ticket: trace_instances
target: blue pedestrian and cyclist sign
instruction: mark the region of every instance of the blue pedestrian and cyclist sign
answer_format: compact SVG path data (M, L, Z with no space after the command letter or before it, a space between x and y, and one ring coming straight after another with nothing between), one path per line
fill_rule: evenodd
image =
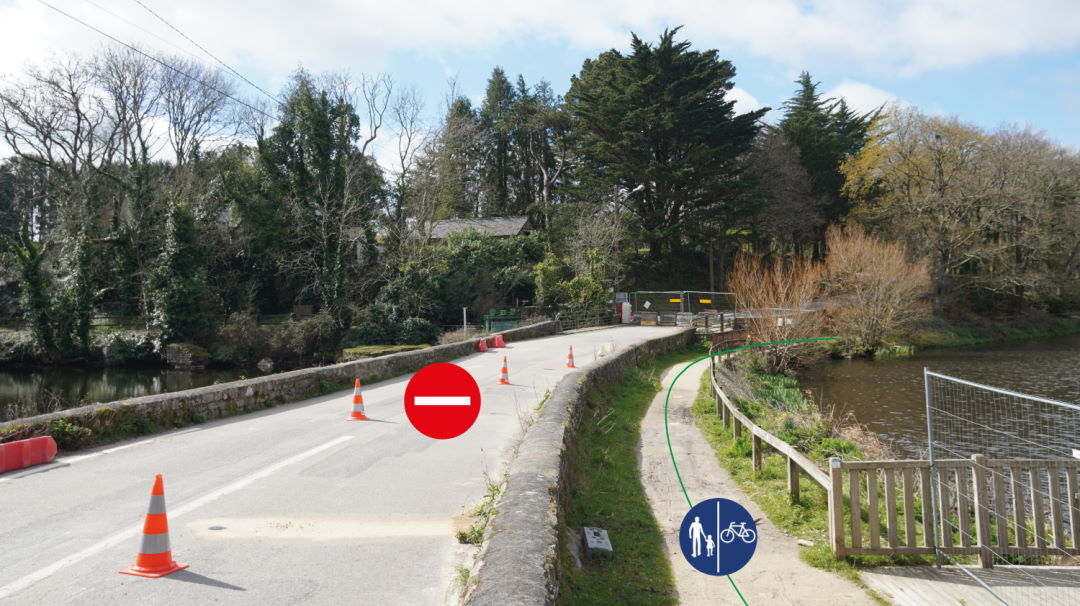
M698 503L685 516L680 529L680 545L684 556L691 565L702 573L718 576L729 575L744 567L755 553L757 542L757 530L752 517L747 510L737 503L727 499L713 498Z

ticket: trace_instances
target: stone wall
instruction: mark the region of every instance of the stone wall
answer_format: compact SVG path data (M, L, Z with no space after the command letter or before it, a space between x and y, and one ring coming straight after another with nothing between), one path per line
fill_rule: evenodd
M552 392L535 424L529 429L509 467L506 491L497 506L497 514L492 518L465 600L467 606L500 606L507 605L546 606L554 604L558 588L558 518L565 466L562 454L575 438L586 394L591 388L608 385L620 379L627 368L641 365L643 360L694 342L694 328L689 328L684 331L633 346L608 358L589 370L572 372L561 380Z
M273 404L300 399L330 384L342 390L351 387L355 377L367 382L413 372L429 364L458 358L474 352L475 341L467 341L331 365L298 370L182 391L166 393L80 407L37 416L0 423L0 432L9 428L8 440L48 434L50 421L61 419L82 427L87 427L99 435L128 435L147 432L138 429L156 427L164 429L195 421L204 421L267 407ZM546 321L501 333L507 342L524 340L560 332L558 321Z

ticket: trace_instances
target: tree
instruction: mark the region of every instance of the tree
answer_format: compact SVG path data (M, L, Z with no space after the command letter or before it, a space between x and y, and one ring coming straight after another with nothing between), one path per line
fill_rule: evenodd
M762 369L769 374L778 374L792 371L799 362L799 357L807 347L807 343L784 343L790 341L819 337L824 320L823 313L813 310L812 305L821 293L822 267L807 255L767 260L761 255L741 253L736 259L728 279L728 286L735 294L736 308L752 313L746 320L748 339L754 343L777 343L759 349Z
M270 188L288 210L291 253L287 259L287 269L299 282L301 293L311 297L340 324L344 323L345 304L360 294L361 273L357 258L365 265L375 262L375 211L382 206L384 187L381 173L373 159L364 155L357 145L360 134L360 124L352 99L344 95L348 89L337 82L337 94L319 86L311 76L301 71L295 74L290 92L281 108L281 118L272 135L257 142L261 165L266 172Z
M833 333L842 338L838 348L848 356L873 355L888 337L911 329L929 314L926 298L932 288L925 263L909 261L906 246L896 242L887 242L868 234L856 223L843 228L834 225L828 229L826 237L827 254L824 269L825 294L831 296L828 312Z
M579 75L573 78L566 102L575 123L575 134L581 162L577 176L580 185L600 192L617 186L628 192L643 183L646 188L623 202L636 219L641 238L647 243L654 261L680 245L686 232L696 227L689 219L696 214L721 215L731 212L745 183L739 181L738 157L747 151L759 128L757 122L769 108L736 115L733 101L726 97L736 70L729 61L717 59L717 51L691 51L689 42L675 42L678 28L664 32L654 47L633 35L630 54L624 55L613 49L585 62Z
M824 223L826 197L814 193L808 172L801 164L799 150L783 131L776 128L768 127L761 130L745 160L745 173L754 185L746 192L756 210L749 223L754 229L755 240L765 244L766 251L782 253L793 252L797 254L811 250Z
M845 180L839 168L844 160L861 149L866 140L870 124L880 110L859 114L853 111L843 99L822 99L818 89L820 83L814 82L809 72L803 72L796 82L799 86L793 97L784 103L784 115L778 127L800 151L799 159L809 175L812 194L824 200L823 212L826 224L843 220L850 208L850 200L841 192Z
M511 184L514 177L516 160L513 156L512 141L514 127L511 111L516 99L515 90L501 68L495 67L489 79L484 100L478 112L479 124L485 135L482 172L484 197L482 209L484 216L502 216L513 214L514 208Z
M186 204L176 204L169 213L165 241L158 267L152 271L149 282L152 304L150 316L152 325L161 331L160 339L163 343L193 340L204 342L212 325L212 294L207 286L206 267L206 256L199 242L199 235L194 215Z

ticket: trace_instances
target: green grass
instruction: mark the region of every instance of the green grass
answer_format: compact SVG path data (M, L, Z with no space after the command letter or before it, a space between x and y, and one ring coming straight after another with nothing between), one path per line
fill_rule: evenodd
M563 514L560 526L560 590L558 603L565 606L618 604L659 606L676 604L674 577L664 551L660 529L653 515L639 476L637 458L641 421L652 399L660 391L659 375L666 368L708 355L704 346L693 346L655 358L640 368L630 368L616 384L589 393L576 436L565 455L567 463L566 491L562 502ZM583 568L576 569L569 548L569 540L581 541L581 526L595 526L608 530L615 556L611 561L583 559Z
M945 333L938 333L926 336L925 341L916 343L920 348L962 348L978 346L991 343L1020 341L1068 335L1080 333L1080 318L1037 317L1007 322L991 322L980 324L950 326Z
M840 574L864 588L872 598L883 604L888 604L865 585L858 576L857 567L919 563L926 562L922 557L860 556L857 562L852 559L837 560L833 555L829 541L827 492L815 482L804 476L800 483L800 500L792 504L787 488L786 457L767 450L763 457L762 471L757 474L752 470L750 435L747 431L737 440L733 439L730 429L725 428L712 399L710 382L706 373L692 410L695 420L714 449L719 461L731 474L738 484L762 509L772 523L794 537L811 541L813 546L800 548L800 557L812 566Z
M342 350L341 361L350 361L363 358L369 358L381 356L399 352L416 350L430 347L430 345L424 344L418 345L370 345L347 348Z

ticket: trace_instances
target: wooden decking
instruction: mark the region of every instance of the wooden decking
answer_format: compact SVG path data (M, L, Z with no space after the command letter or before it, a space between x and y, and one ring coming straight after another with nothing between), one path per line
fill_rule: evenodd
M860 574L865 583L896 606L999 606L1003 603L973 580L963 571L951 566L944 566L940 569L930 566L910 566L906 567L886 567L861 570ZM1080 606L1080 567L1052 566L997 566L992 569L974 569L975 574L1010 603L1015 605L1064 606Z

